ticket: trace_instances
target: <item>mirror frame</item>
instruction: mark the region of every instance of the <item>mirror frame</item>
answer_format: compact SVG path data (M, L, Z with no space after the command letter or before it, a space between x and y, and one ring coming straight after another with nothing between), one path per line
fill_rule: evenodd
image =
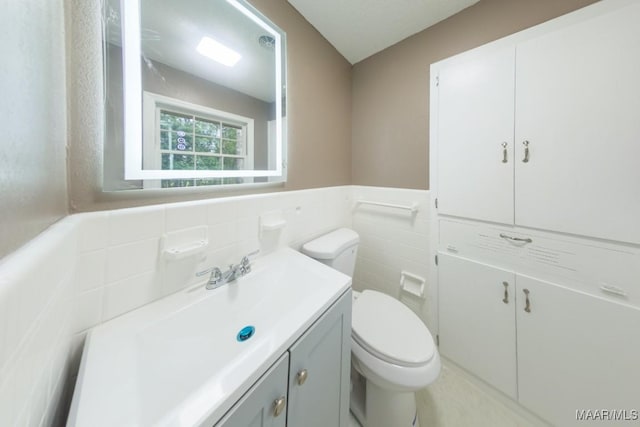
M284 89L283 80L283 50L285 34L275 30L272 23L265 18L258 16L259 12L244 0L225 0L275 38L276 139L276 170L237 170L233 171L205 170L143 170L143 116L142 105L143 101L141 63L141 43L140 0L120 0L121 10L124 82L124 135L125 155L124 164L125 180L189 179L208 178L261 177L285 177L283 171L283 105L282 97Z

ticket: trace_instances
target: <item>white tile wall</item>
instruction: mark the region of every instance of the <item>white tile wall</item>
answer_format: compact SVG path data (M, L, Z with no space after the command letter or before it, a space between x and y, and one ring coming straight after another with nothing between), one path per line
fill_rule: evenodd
M51 227L44 233L0 262L0 326L2 330L0 358L0 426L47 426L61 423L65 414L57 409L63 406L69 389L67 357L69 351L72 323L72 312L71 307L76 257L78 220L69 217Z
M430 197L428 191L418 190L369 187L354 186L353 191L354 201L361 200L408 206L416 204L418 209L416 215L406 210L360 204L353 208L352 220L354 230L359 234L361 239L354 279L355 290L371 289L380 291L400 299L418 314L430 328L434 322L432 318L434 299L429 277L431 262L429 251L429 231ZM427 281L424 299L411 294L400 290L400 278L403 270L423 278Z
M215 265L224 266L240 260L241 256L256 249L270 250L280 245L299 246L305 241L336 228L350 225L351 187L337 187L265 195L247 196L74 215L66 218L11 255L0 261L0 426L51 426L64 424L85 335L91 327L158 299L197 281L195 272ZM163 233L204 225L208 227L209 246L205 255L169 263L161 256L160 244ZM259 238L259 218L261 214L279 210L288 223L285 229Z

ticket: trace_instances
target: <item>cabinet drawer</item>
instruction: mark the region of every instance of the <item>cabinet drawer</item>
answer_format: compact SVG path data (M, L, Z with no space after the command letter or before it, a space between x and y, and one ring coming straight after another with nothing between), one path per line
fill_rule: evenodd
M640 246L614 244L603 241L515 227L508 227L474 221L459 219L441 219L438 248L441 252L460 256L547 280L560 283L569 288L624 304L640 307ZM521 239L531 239L531 242L511 240L515 237Z

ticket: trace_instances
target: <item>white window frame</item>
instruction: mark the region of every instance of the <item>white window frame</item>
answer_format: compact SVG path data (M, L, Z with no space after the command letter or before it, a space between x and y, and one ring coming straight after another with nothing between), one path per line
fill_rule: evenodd
M143 95L143 121L144 125L143 138L143 169L148 170L154 170L161 171L160 111L164 109L180 114L193 115L203 119L226 122L244 127L246 138L246 153L243 157L245 170L237 171L197 171L201 172L218 172L218 174L210 176L210 178L219 178L238 177L238 175L230 175L230 173L243 172L253 173L254 161L254 119L223 111L190 103L177 99L145 91ZM177 178L173 176L161 179L193 179L193 177L187 178ZM237 157L220 154L220 158L229 157ZM177 170L168 170L172 173ZM197 155L197 152L190 154Z

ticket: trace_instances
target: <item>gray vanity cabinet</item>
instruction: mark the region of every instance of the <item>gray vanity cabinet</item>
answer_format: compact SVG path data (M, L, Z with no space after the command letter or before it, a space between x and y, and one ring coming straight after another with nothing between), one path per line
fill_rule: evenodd
M344 294L310 327L232 408L214 427L347 427L349 406L351 310L351 290Z
M350 362L351 308L351 292L348 292L290 348L290 361L288 423L288 427L346 427L348 423Z
M286 403L287 381L289 369L289 352L285 353L234 406L230 411L215 427L286 427Z

